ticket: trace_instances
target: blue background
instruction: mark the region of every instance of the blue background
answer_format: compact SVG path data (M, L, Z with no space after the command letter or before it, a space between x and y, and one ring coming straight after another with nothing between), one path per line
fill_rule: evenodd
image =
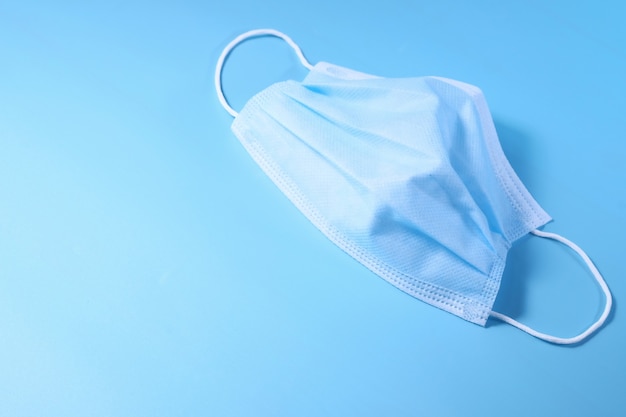
M329 1L214 1L0 2L0 417L9 416L513 416L623 416L626 411L626 329L620 303L626 293L624 277L625 215L626 3L587 1L387 1L375 3ZM492 320L484 329L411 298L375 276L328 241L290 204L254 163L230 131L231 117L219 106L212 83L214 66L223 47L237 34L258 27L274 27L293 37L313 64L321 60L383 76L441 75L481 86L490 105L505 153L532 194L555 219L545 230L561 233L584 247L605 276L616 299L608 325L583 345L559 348ZM563 246L534 237L522 239L510 253L496 308L545 332L563 336L575 335L600 315L604 299L580 260ZM235 108L272 82L306 75L290 49L278 39L263 38L240 45L225 66L224 87Z

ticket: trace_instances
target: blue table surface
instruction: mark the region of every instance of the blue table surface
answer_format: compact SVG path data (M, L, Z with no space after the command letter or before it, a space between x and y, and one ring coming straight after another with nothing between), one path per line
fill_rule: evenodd
M626 244L626 116L626 2L568 1L473 1L300 2L279 0L190 1L0 2L0 416L554 416L626 416L626 324L620 302L626 294L624 251ZM585 343L570 348L551 345L491 319L485 329L416 300L386 283L332 244L300 214L261 171L230 131L231 118L220 106L213 87L214 66L223 47L240 32L270 26L291 35L312 62L325 61L384 77L440 75L480 86L487 97L505 154L525 185L554 220L544 228L570 238L584 248L602 271L614 295L615 305L607 325ZM564 336L577 334L600 315L605 300L586 268L572 252L556 243L530 236L519 241L510 252L495 308L543 331ZM238 110L255 93L278 81L307 75L288 46L273 37L243 43L227 62L223 80L227 96Z

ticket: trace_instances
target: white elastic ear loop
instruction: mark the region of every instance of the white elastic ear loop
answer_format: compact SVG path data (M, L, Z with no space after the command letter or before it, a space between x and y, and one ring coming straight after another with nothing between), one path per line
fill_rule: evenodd
M569 338L563 338L550 335L537 331L503 314L491 311L490 315L515 327L533 336L548 342L559 344L575 344L585 339L603 325L610 313L612 306L612 297L609 289L601 274L587 255L579 246L567 239L557 234L535 230L530 232L539 237L552 239L560 242L566 245L576 252L584 261L601 288L606 298L606 302L604 310L599 319L583 332L577 336Z
M222 70L226 59L232 50L239 44L245 40L250 38L269 35L283 39L287 44L293 48L303 66L310 70L314 67L304 56L299 46L288 36L281 32L274 29L256 29L244 33L238 36L229 43L224 49L218 59L216 66L214 83L219 101L226 111L235 118L238 114L229 104L223 92L221 80Z

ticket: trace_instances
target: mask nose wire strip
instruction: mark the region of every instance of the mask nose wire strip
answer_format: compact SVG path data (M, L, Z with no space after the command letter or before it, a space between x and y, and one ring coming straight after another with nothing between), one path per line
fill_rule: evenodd
M274 36L283 39L287 44L293 48L303 66L310 70L314 67L305 57L299 46L287 35L274 29L256 29L244 33L238 36L229 43L224 49L219 57L216 65L214 82L218 98L224 109L235 118L239 114L229 104L223 92L222 83L222 72L225 61L232 50L239 44L247 39L262 36Z
M612 297L609 289L601 274L584 251L574 243L567 239L557 234L535 230L530 232L539 237L552 239L560 242L568 246L582 258L600 286L606 298L606 302L604 310L600 318L583 332L575 337L567 338L558 337L539 332L503 314L491 311L491 316L509 324L533 336L548 342L558 344L572 344L577 343L585 339L603 325L611 311L612 305Z

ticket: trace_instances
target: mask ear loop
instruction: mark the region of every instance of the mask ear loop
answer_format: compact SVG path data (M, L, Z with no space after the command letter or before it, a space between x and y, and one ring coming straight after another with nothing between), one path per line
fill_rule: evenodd
M530 232L539 237L551 239L558 241L568 246L582 258L593 275L603 292L606 298L606 302L604 310L600 318L583 332L575 337L567 338L563 338L550 335L537 331L503 314L492 311L489 315L509 324L533 336L548 342L556 344L574 344L580 342L588 337L604 324L610 313L612 306L612 297L609 288L600 273L586 253L578 246L574 243L558 234L535 230Z
M228 113L234 117L237 117L238 113L229 104L223 92L221 78L224 63L230 53L237 45L250 38L262 36L274 36L283 39L287 44L293 48L303 66L312 71L313 66L305 57L300 48L290 37L281 32L274 29L256 29L244 33L238 36L229 43L224 49L219 57L216 65L214 82L218 98L222 106Z

